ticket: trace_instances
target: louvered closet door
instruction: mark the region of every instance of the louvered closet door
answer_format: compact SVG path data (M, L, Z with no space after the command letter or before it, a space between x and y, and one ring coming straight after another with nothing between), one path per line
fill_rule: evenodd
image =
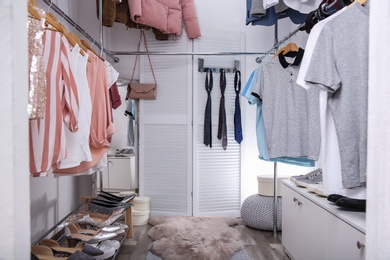
M191 196L192 188L192 128L191 124L192 116L192 56L162 56L156 55L151 57L157 81L157 100L141 100L139 121L140 125L139 134L140 146L139 150L140 154L139 168L140 176L140 193L151 198L152 215L192 215L192 200ZM191 52L191 44L186 35L178 37L176 41L156 41L152 32L146 32L149 51L168 52ZM141 82L147 83L154 82L146 55L141 58L140 77Z
M221 140L217 140L217 135L220 99L221 95L220 86L220 73L213 73L213 77L214 81L212 93L212 148L206 147L203 143L204 119L205 107L207 99L207 93L205 89L205 73L197 72L197 64L198 58L204 58L204 67L219 68L234 68L234 60L240 60L241 68L245 60L238 56L205 56L203 57L197 57L194 61L196 64L196 76L194 79L194 134L194 183L193 187L194 195L194 215L205 216L227 216L236 217L240 216L241 190L241 152L240 145L234 140L234 122L233 120L235 104L234 73L226 73L225 107L226 111L228 145L227 149L223 150ZM199 40L195 41L194 48L194 52L239 52L244 51L244 34L232 32L221 32L202 32L202 36ZM245 81L242 81L242 88L244 87Z
M212 93L213 149L203 145L203 131L204 111L207 98L204 86L205 73L198 73L198 57L186 56L162 56L154 55L152 59L158 83L157 100L149 101L143 99L140 103L139 135L140 141L140 193L151 198L152 215L240 216L240 161L240 147L234 140L233 118L235 93L233 87L234 74L227 73L227 86L225 94L226 100L228 147L225 152L221 146L221 142L217 140L218 112L220 99L219 74L214 74L214 88ZM202 32L202 37L194 41L194 50L186 35L182 35L175 41L155 41L153 35L147 33L149 51L174 52L189 52L193 51L207 52L242 51L244 45L242 33L208 32ZM227 56L204 56L205 65L217 67L233 67L235 60L241 57ZM152 75L145 55L142 60L141 67L141 82L152 82Z

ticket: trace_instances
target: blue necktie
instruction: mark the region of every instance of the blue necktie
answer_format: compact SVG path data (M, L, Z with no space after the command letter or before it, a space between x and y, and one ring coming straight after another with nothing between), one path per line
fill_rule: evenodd
M235 104L234 121L235 135L235 139L239 144L242 142L243 138L242 132L241 117L241 112L239 99L239 95L241 87L241 74L239 70L236 70L234 80L234 86L236 95L235 100Z
M221 95L219 111L218 136L217 134L217 136L220 141L222 138L222 146L225 151L227 148L228 141L227 140L227 133L226 120L225 99L224 95L226 87L226 75L225 70L221 69L220 72L220 83Z
M206 90L208 95L207 100L205 111L204 124L204 143L207 147L209 144L211 149L212 145L212 137L211 108L211 93L213 85L213 81L212 70L208 68L204 70L206 71L205 88ZM210 72L210 80L209 82L208 75Z

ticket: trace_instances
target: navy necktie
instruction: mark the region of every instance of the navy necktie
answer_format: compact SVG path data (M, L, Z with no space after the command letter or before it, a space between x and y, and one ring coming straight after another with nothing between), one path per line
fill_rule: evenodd
M225 99L224 95L226 87L226 75L225 70L221 69L220 72L220 83L221 95L219 111L218 135L218 139L222 140L222 146L225 151L227 148L227 133L226 120Z
M236 70L234 80L234 86L236 95L235 100L235 104L234 121L235 135L235 139L239 144L242 142L243 138L242 132L241 117L241 112L239 99L239 95L241 87L241 74L239 70Z
M212 70L207 68L205 71L206 71L205 87L208 95L207 100L205 111L204 124L204 143L207 147L209 144L211 149L212 145L212 134L211 105L211 93L213 85L213 81ZM208 77L209 73L211 75ZM209 79L210 76L210 81Z

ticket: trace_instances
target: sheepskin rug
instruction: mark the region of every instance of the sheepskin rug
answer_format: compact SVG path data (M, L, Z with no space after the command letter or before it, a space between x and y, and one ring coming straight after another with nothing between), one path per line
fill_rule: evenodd
M242 248L240 237L240 233L232 227L238 224L238 220L230 218L191 217L153 217L149 219L149 224L153 226L147 234L154 240L149 249L150 251L166 260L188 260L192 259L203 260L229 260L236 252Z

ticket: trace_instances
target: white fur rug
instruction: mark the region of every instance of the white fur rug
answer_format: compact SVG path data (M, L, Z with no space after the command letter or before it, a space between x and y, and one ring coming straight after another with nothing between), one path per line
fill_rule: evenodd
M189 217L151 217L148 222L153 226L147 234L154 240L149 250L153 253L161 257L165 260L181 260L185 259L210 260L226 260L231 258L242 246L240 239L240 233L232 227L238 224L238 220L230 218Z

